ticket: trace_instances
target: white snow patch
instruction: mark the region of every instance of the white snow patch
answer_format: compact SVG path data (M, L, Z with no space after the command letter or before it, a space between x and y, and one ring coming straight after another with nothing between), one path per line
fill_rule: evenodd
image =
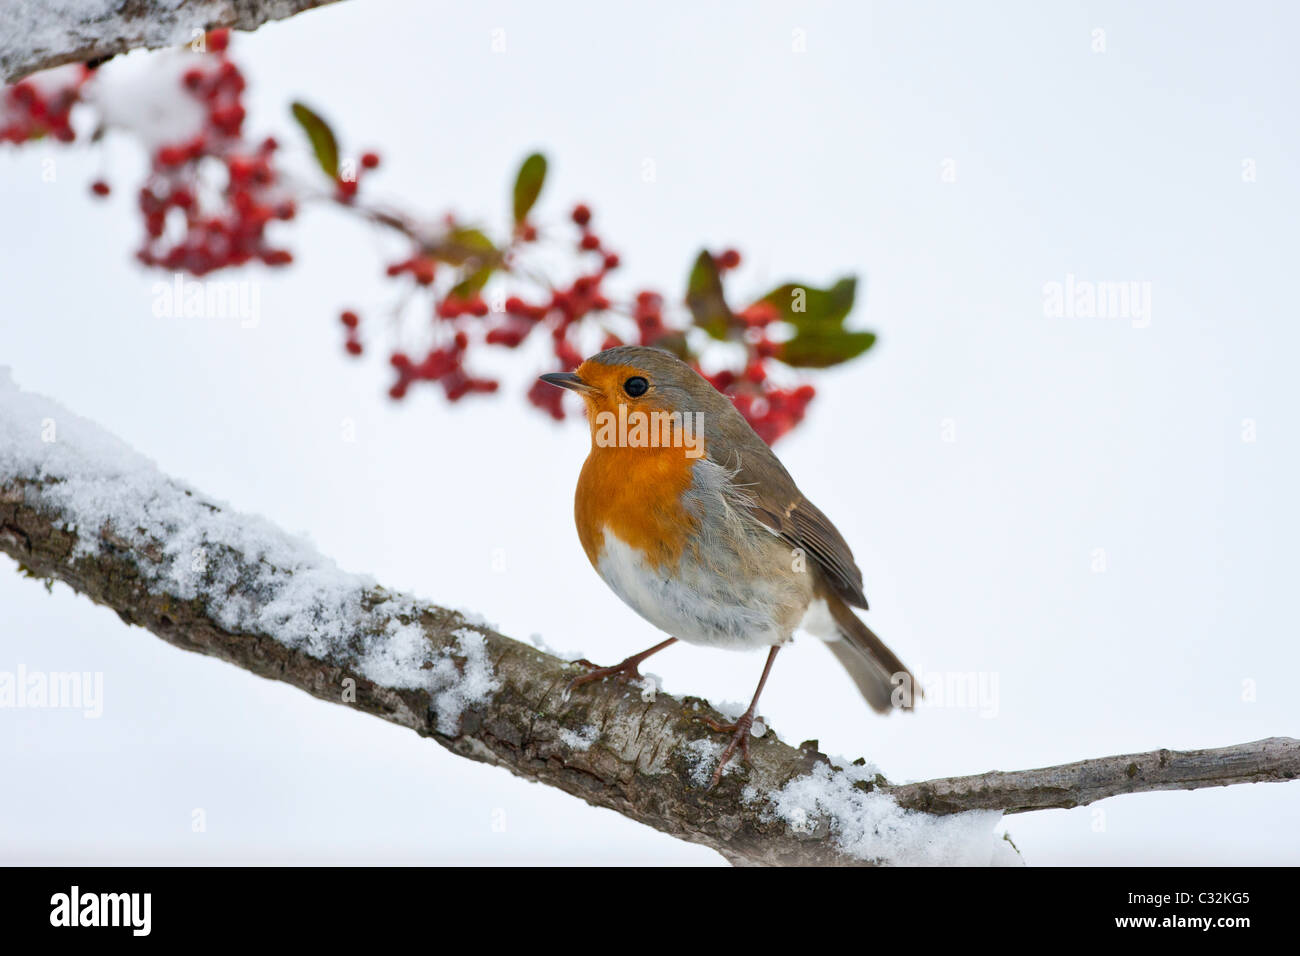
M105 124L111 127L132 132L150 150L166 144L177 144L191 140L205 130L206 112L203 102L183 89L182 78L187 69L198 69L205 73L215 70L216 66L210 58L186 51L163 51L146 57L132 57L106 64L86 87L84 98L96 106Z
M594 725L586 725L578 732L566 728L559 731L559 739L567 746L576 751L587 751L595 743L599 736L599 729Z
M38 479L23 490L27 504L57 511L77 533L76 555L102 553L125 543L132 547L140 575L151 587L185 601L201 599L214 620L230 632L261 633L317 658L336 661L387 687L427 689L433 696L439 732L454 733L464 708L485 701L499 686L493 674L483 635L464 626L456 632L456 650L434 649L417 621L422 606L410 595L380 590L371 577L345 572L303 539L288 534L261 517L237 513L160 473L153 463L105 430L48 399L19 390L6 367L0 366L0 483L12 478ZM462 668L452 658L453 653L465 660Z
M467 707L487 701L501 685L495 677L487 654L486 641L483 635L473 631L462 630L457 632L459 648L465 660L463 667L458 667L450 652L444 649L435 661L429 672L432 680L432 690L439 733L455 735L459 730L461 716Z
M766 795L769 805L766 813L782 820L796 832L812 833L821 819L827 821L834 844L845 854L859 859L879 861L889 865L978 866L1009 863L1009 845L994 831L1003 815L997 811L976 811L940 816L904 809L888 795L855 787L853 783L874 778L877 769L869 766L838 769L820 763L812 773L793 779L780 790Z
M727 700L724 700L713 703L713 708L725 717L734 722L747 710L748 705L743 703Z
M468 624L478 627L494 631L499 631L498 625L494 622L490 622L482 615L476 612L459 608L453 608Z
M700 738L684 745L683 749L686 753L691 782L696 786L703 787L710 783L725 747L723 743L707 738ZM743 762L738 751L731 758L723 770L723 777L739 771Z
M585 658L585 654L580 651L560 651L550 646L538 632L529 636L530 643L542 652L565 661L572 662Z

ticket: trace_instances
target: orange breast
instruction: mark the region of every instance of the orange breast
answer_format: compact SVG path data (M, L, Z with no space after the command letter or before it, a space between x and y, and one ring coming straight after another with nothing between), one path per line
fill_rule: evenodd
M580 475L575 500L575 517L580 540L593 566L598 566L603 528L644 553L653 564L666 571L676 567L699 522L682 504L682 495L691 485L694 460L684 455L681 448L593 446Z

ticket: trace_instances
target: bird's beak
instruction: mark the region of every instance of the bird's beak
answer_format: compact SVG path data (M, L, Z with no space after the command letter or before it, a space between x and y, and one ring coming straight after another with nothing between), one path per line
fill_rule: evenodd
M559 387L576 391L580 393L586 393L594 390L591 386L574 373L564 372L566 373L552 373L539 376L540 380L549 384Z

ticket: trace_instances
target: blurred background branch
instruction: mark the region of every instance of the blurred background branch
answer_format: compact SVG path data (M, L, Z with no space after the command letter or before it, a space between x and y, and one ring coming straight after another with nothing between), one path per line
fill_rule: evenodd
M3 25L3 35L0 39L0 76L10 83L37 71L68 63L95 62L138 48L152 49L188 43L210 29L226 27L249 31L268 21L283 19L304 11L331 3L336 0L190 0L182 4L137 0L98 0L74 9L66 4L50 9L41 4L3 0L0 4L0 21Z

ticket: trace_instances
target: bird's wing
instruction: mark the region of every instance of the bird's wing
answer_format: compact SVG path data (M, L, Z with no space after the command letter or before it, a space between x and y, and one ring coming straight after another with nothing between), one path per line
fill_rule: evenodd
M851 606L867 609L867 600L863 591L863 578L847 543L825 514L802 494L788 473L768 447L755 435L755 444L746 443L731 466L737 469L734 480L748 496L751 515L792 546L803 550L816 564L833 590Z

